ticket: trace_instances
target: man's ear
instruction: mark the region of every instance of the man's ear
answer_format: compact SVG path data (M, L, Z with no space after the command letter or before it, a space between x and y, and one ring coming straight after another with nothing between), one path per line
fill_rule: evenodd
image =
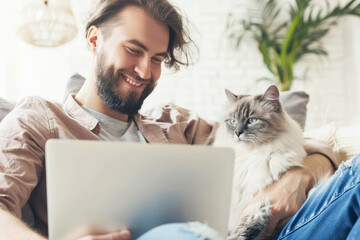
M99 35L100 33L99 28L95 26L91 26L88 31L87 38L87 46L91 53L95 54L97 52L97 48L99 39Z

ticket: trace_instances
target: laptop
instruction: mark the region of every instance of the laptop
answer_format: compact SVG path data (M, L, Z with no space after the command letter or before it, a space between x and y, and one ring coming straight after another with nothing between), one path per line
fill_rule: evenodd
M61 239L77 227L88 223L128 227L131 231L133 240L151 229L162 224L197 221L208 224L226 238L227 231L231 194L234 159L233 149L207 146L172 144L156 144L77 140L60 140L51 139L46 144L46 169L49 235L49 239Z

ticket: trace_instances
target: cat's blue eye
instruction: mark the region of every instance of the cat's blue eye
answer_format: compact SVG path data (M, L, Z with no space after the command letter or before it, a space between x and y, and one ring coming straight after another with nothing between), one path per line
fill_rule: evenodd
M230 125L235 126L239 123L238 122L236 119L232 118L233 119L229 119L228 122Z
M248 121L249 124L253 124L258 121L257 120L256 118L249 118Z

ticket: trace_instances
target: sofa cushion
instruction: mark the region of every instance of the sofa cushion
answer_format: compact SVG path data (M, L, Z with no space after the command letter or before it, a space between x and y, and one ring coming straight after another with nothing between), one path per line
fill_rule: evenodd
M312 138L324 141L329 144L333 151L335 155L335 160L337 164L342 162L353 158L360 153L360 124L354 125L342 126L333 122L311 130L306 131L303 136L307 137Z
M15 104L7 100L4 100L6 99L0 97L0 123L4 117L14 108Z
M71 76L67 83L64 94L63 101L64 103L68 97L69 94L73 93L77 93L80 89L84 83L85 82L85 78L81 75L77 73L75 73L75 74Z
M280 92L280 102L286 111L294 120L298 122L298 123L304 131L304 129L306 120L307 109L307 105L309 101L309 95L302 91L288 91L284 92Z

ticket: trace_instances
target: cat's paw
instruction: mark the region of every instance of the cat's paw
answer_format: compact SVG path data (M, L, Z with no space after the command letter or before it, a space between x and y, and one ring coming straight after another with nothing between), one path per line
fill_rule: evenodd
M271 217L272 212L270 203L267 201L257 203L246 209L246 211L244 215L240 221L240 223L230 235L227 240L241 240L260 239L264 239L265 235L265 230Z

